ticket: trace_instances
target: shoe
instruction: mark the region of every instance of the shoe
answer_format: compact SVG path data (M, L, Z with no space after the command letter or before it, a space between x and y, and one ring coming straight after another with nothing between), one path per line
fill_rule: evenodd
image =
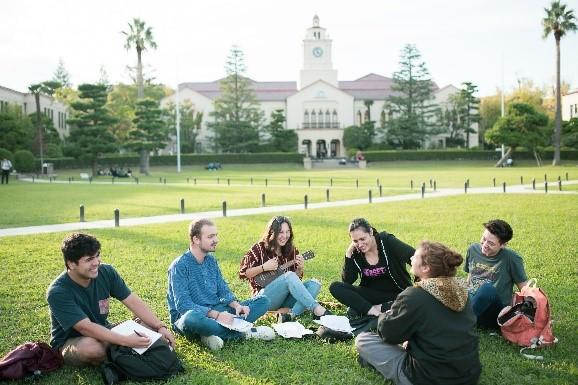
M118 373L110 363L103 363L101 366L101 374L103 381L105 385L114 385L119 383L120 379Z
M258 326L250 329L249 331L245 332L245 339L249 339L253 338L261 340L271 340L275 338L275 332L271 327L265 326Z
M278 313L277 318L277 322L279 323L292 322L293 320L294 319L292 314L290 313Z
M221 349L224 345L224 343L223 339L217 336L213 335L209 336L201 336L201 343L211 350L212 351L217 351Z
M313 313L313 318L314 320L318 320L323 316L330 315L334 314L332 312L326 309L324 313L322 315L318 316L314 314Z

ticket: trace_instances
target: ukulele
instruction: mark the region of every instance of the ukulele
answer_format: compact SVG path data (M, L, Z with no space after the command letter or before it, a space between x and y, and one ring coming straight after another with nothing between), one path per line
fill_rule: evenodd
M286 269L295 264L297 262L295 260L291 260L280 266L276 270L266 271L261 273L254 277L255 282L262 287L266 287L270 283L280 276L286 272ZM303 260L308 260L314 258L315 254L312 250L308 250L302 254Z

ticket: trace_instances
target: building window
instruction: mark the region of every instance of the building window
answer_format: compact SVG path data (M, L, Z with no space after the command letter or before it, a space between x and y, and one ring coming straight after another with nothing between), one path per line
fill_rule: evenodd
M317 121L316 112L313 110L311 113L311 128L317 128Z
M310 128L310 123L308 110L305 110L304 114L303 123L303 128Z
M318 115L318 128L323 128L323 114L322 110L319 110Z
M339 128L338 118L337 111L335 110L333 111L332 126L334 128Z
M358 111L357 114L358 125L361 126L363 122L363 119L361 111Z
M325 114L325 128L331 128L331 115L328 109Z

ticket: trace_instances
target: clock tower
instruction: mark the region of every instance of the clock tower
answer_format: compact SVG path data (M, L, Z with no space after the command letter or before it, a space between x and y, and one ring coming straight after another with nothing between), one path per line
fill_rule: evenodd
M308 85L318 80L322 80L336 87L338 86L337 77L337 70L333 69L331 54L332 42L329 36L326 32L325 28L320 27L319 22L319 18L316 14L313 19L313 26L307 29L306 36L303 42L303 59L304 57L303 67L300 72L300 76L299 89L302 89Z

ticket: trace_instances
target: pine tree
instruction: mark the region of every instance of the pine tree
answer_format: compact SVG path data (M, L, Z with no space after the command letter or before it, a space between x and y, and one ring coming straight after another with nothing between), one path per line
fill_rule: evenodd
M60 57L58 66L53 75L52 81L57 82L63 87L70 88L71 86L70 75L68 71L66 69L63 61Z
M158 150L165 147L167 142L167 133L165 124L162 118L162 113L157 101L148 98L137 101L136 106L134 122L136 127L129 132L129 147L140 153L140 172L149 176L150 160L150 152Z

